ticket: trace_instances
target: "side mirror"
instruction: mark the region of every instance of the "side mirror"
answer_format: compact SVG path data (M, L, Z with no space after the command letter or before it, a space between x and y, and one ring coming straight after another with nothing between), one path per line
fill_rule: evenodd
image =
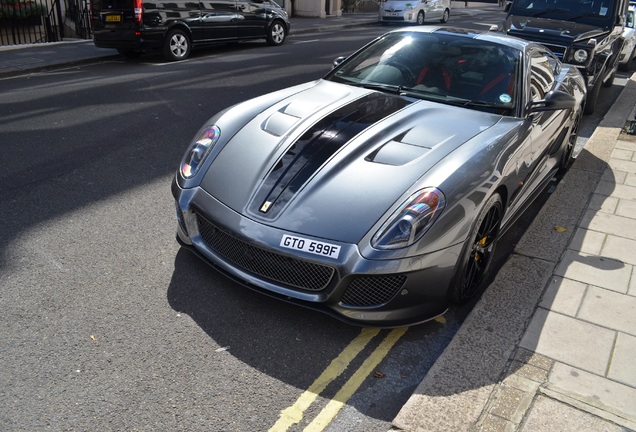
M339 56L341 57L337 57L333 62L332 68L335 68L341 64L346 58L346 56Z
M537 112L550 111L575 108L576 103L576 99L569 94L559 91L550 91L543 100L535 101L531 103L530 112Z

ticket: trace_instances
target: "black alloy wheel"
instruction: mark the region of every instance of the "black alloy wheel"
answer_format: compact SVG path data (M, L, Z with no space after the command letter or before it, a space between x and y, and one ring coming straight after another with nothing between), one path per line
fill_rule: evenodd
M455 280L451 286L449 293L450 300L456 303L463 303L475 296L480 290L482 281L491 264L503 217L503 205L500 195L495 193L486 202L478 216L465 246Z

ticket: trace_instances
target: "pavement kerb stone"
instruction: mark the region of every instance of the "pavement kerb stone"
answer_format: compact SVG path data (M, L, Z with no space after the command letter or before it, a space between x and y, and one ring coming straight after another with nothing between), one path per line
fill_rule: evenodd
M393 430L416 431L450 430L455 431L496 431L501 432L516 431L531 408L534 399L540 394L553 398L610 421L636 430L631 419L607 407L593 405L578 398L555 391L547 381L547 376L530 369L529 379L527 365L549 373L554 361L546 357L537 355L518 347L543 292L552 278L537 277L535 265L552 275L568 246L602 175L628 116L633 112L636 99L636 74L634 74L588 141L583 152L543 207L523 237L514 253L504 265L449 344L393 421ZM573 201L575 208L567 211L571 216L567 235L555 240L555 232L563 214L557 210L565 203ZM506 295L521 293L512 281L522 282L532 280L531 288L523 291L527 296L511 316L509 299ZM504 336L483 323L498 321L506 324ZM494 347L502 354L509 353L505 361L495 360L489 350ZM534 375L541 381L532 385ZM475 380L475 375L482 375L482 380ZM582 184L574 179L586 178ZM501 286L507 286L509 290L500 290ZM484 316L485 308L490 315Z

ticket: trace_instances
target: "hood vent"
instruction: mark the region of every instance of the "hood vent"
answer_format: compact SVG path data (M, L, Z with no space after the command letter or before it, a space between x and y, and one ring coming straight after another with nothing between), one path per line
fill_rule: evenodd
M308 181L319 171L321 167L361 132L373 124L398 111L411 103L401 97L374 92L351 102L324 117L310 128L293 144L287 150L264 179L257 192L250 206L252 212L268 218L274 218L303 186ZM281 116L294 117L289 113L300 114L305 110L316 108L300 104L290 104L270 117L266 123L271 130L281 133L286 124L292 126L293 122Z

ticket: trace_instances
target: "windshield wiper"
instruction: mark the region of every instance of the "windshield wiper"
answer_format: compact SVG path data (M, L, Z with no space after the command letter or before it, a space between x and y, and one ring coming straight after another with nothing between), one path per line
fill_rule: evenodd
M400 94L402 90L401 86L385 84L377 83L352 83L352 85L356 85L367 89L376 90L384 92L388 92L398 94Z

